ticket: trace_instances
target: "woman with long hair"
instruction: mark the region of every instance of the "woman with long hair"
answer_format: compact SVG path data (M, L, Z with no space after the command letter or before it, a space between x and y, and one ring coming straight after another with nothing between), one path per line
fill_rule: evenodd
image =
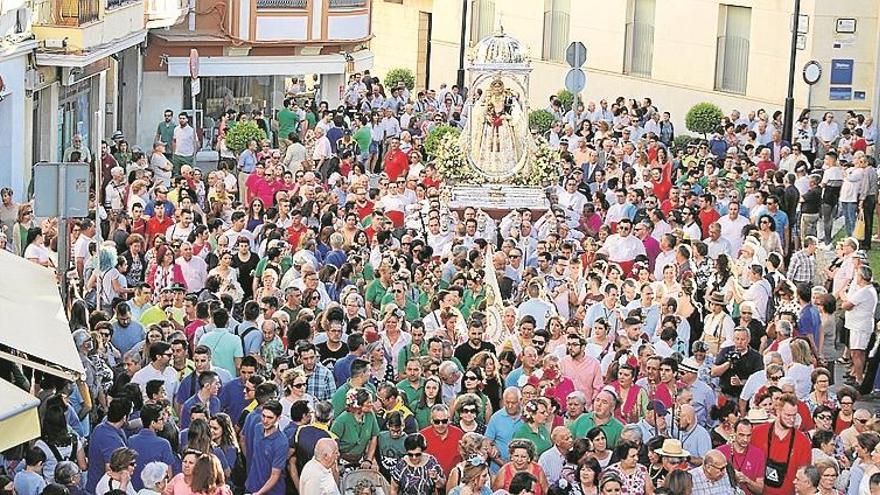
M488 397L492 410L495 411L499 410L501 406L501 398L504 388L504 384L500 374L501 368L500 363L495 354L489 351L481 351L472 357L469 363L465 364L469 368L477 367L481 369L483 374L483 382L482 393Z
M414 415L420 429L428 427L430 424L431 409L434 405L443 404L441 389L442 391L442 381L436 376L427 376L425 380L418 399L409 406Z
M468 460L473 459L478 459L486 461L493 456L489 454L497 454L491 442L486 437L481 434L473 432L467 432L462 437L457 446L459 455L462 461L453 466L447 474L446 490L450 491L459 484L463 476L464 471L468 464ZM491 487L489 478L484 485L488 488Z
M234 429L232 420L228 414L221 412L211 417L209 421L209 426L215 453L218 448L226 462L221 461L221 465L224 464L230 467L229 472L235 463L240 448L238 442L237 436Z
M192 495L193 472L198 459L204 454L196 450L189 449L184 452L181 464L181 472L173 477L166 487L164 495Z
M186 287L186 282L182 272L181 267L174 262L174 252L168 246L162 245L157 248L155 253L156 259L148 271L147 282L153 289L154 293L159 293L163 289L171 286L175 284L180 284Z
M42 475L47 482L51 483L55 481L54 477L55 469L58 463L66 460L75 462L82 471L88 467L84 448L85 442L68 425L66 419L67 406L63 395L57 394L46 400L45 407L42 417L40 438L35 442L34 446L42 450L46 455L46 459L43 464Z
M764 214L759 217L758 224L759 228L758 233L761 246L767 254L775 252L783 255L782 242L779 234L776 230L776 223L773 217L768 214Z
M220 461L217 456L210 454L204 454L197 459L192 473L191 489L194 494L203 495L231 495L232 493L225 480L225 474Z
M718 424L710 430L710 436L712 443L712 448L717 448L722 445L730 443L734 440L735 430L735 426L739 418L737 405L735 401L727 401L723 406L713 405L710 410L710 418Z
M312 409L317 401L313 396L305 392L306 390L308 379L305 374L301 369L289 369L281 375L282 386L282 390L285 395L279 401L282 406L282 418L289 418L291 407L297 401L304 400L308 402Z
M33 206L29 203L23 203L19 205L17 219L12 228L11 242L14 249L15 254L22 256L27 245L27 241L29 230L38 226L35 220Z
M465 372L462 378L461 391L458 398L465 394L473 395L479 399L478 406L477 420L483 423L487 423L493 412L491 404L488 397L482 391L484 381L484 377L482 368L476 367L470 367ZM454 410L458 409L458 406L454 404L452 408Z

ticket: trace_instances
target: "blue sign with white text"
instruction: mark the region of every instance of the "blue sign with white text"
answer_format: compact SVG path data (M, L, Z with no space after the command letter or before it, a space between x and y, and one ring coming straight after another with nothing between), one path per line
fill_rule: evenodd
M851 85L853 81L854 61L853 59L832 59L831 64L831 68L830 85Z

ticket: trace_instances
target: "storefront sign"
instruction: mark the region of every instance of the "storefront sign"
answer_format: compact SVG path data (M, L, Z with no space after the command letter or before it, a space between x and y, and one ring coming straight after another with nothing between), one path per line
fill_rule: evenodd
M829 100L836 101L845 101L852 100L852 87L831 87L829 94Z

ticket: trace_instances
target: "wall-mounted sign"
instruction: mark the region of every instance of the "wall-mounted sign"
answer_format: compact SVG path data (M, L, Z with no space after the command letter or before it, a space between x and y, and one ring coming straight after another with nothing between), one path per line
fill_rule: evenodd
M866 100L866 92L864 91L854 91L853 94L853 99L856 100Z
M796 49L801 50L805 50L806 48L806 38L807 38L805 34L798 34L796 40Z
M853 80L854 60L852 59L831 59L831 66L830 85L851 85Z
M836 32L838 33L851 34L856 32L857 24L857 20L854 18L838 18L836 21Z
M831 87L829 93L829 100L836 101L843 101L852 100L852 87Z
M808 85L812 85L816 83L820 80L822 73L822 68L820 63L815 60L811 60L804 65L803 72L803 79Z

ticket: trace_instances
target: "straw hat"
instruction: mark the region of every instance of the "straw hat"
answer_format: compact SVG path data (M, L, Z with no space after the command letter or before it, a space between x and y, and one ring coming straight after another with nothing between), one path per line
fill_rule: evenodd
M753 408L748 411L746 418L750 423L755 424L760 424L767 423L771 421L771 419L765 410L761 408Z
M654 452L662 456L678 458L686 458L691 455L688 451L683 449L682 442L677 439L664 439L661 449L655 449Z

